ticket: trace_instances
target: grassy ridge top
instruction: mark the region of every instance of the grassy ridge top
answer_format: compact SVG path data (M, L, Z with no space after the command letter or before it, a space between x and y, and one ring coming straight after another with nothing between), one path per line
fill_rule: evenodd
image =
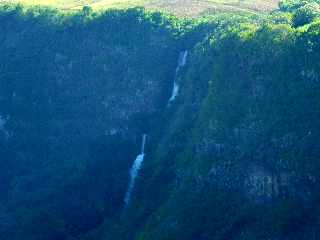
M120 8L124 8L138 6L142 6L152 10L163 10L181 16L196 16L211 12L232 11L239 11L264 12L276 9L278 4L279 0L14 0L10 1L6 0L0 0L0 2L15 2L30 5L44 5L51 6L66 10L75 10L83 7L84 6L90 6L95 9Z

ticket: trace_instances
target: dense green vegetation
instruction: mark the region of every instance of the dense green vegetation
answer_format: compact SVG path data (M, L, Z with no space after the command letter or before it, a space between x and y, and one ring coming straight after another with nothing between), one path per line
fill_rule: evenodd
M19 5L3 5L0 10L0 114L0 239L21 240L91 239L132 240L286 239L318 239L320 235L320 183L320 128L320 25L318 0L299 1L287 0L280 3L280 10L267 14L221 14L190 20L147 11L141 8L95 12L89 7L72 14L41 7L25 8ZM128 172L135 156L139 153L142 133L148 133L146 156L129 206L123 210L123 199L129 178ZM171 105L167 105L179 53L186 48L189 52L187 64L179 73L180 95Z
M171 25L171 20L156 13L148 14L139 9L106 12L96 15L87 10L73 15L64 16L55 10L39 8L35 9L24 9L19 6L3 7L0 14L1 29L1 62L0 66L1 84L1 118L7 121L1 133L1 209L1 236L12 239L65 239L68 235L76 236L96 226L123 206L122 201L128 179L128 169L138 149L141 120L156 113L169 92L174 61L177 52L175 40L176 31Z

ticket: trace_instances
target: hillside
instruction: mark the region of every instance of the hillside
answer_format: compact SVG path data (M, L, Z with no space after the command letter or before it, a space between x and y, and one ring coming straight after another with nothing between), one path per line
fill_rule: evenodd
M246 11L221 12L198 18L183 18L138 7L95 11L87 7L68 12L60 9L9 4L0 7L0 240L239 240L314 240L320 238L320 122L320 0L297 1L285 0L279 5L279 9L271 13L253 13Z
M266 12L277 9L278 0L202 0L76 0L13 0L17 2L34 5L38 4L56 7L60 9L69 10L81 9L84 6L90 6L94 9L123 8L141 6L151 10L160 10L172 13L181 16L197 16L205 14L224 11L257 12ZM1 1L6 2L5 0ZM9 2L13 1L6 1Z

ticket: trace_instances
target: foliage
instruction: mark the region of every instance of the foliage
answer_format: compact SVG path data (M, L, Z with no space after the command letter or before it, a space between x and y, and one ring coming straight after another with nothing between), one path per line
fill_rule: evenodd
M307 4L302 7L301 7L294 13L293 18L293 23L295 27L301 26L311 23L316 17L320 16L320 5L316 3L309 3L311 4Z
M3 169L1 173L1 218L6 223L5 234L1 231L1 236L7 236L11 239L65 239L69 237L75 237L96 227L123 207L123 198L128 178L128 169L141 142L135 139L135 134L140 134L147 121L155 116L157 109L163 105L162 99L167 97L170 77L174 68L177 51L175 19L156 13L147 13L143 9L117 10L105 12L93 12L88 8L73 14L66 15L54 9L41 7L25 8L19 5L2 6L0 13L0 28L3 33L0 37L0 75L1 81L0 116L7 119L3 129L0 129L0 150L2 154ZM125 134L127 127L131 132L131 136ZM116 114L123 111L123 115Z
M311 239L319 233L319 188L320 152L317 143L319 138L320 98L320 23L314 11L317 2L283 1L280 5L281 10L268 15L222 13L197 19L178 19L173 16L138 8L124 10L92 11L88 6L77 12L66 14L54 9L41 7L25 8L20 5L3 5L0 11L0 46L0 150L2 167L0 171L0 238L16 240L91 239L130 240L217 239ZM279 180L286 179L278 194L266 192L252 196L250 187L245 184L250 175L253 167L258 167ZM123 197L127 186L129 169L134 158L139 152L142 133L148 133L145 159L133 193L132 203L123 209ZM168 106L168 102L179 53L183 49L189 49L187 64L177 73L180 90L178 98Z

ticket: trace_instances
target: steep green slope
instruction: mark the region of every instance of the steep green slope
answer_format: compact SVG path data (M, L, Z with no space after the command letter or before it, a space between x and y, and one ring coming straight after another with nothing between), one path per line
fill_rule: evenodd
M0 70L0 212L0 239L21 240L54 240L58 239L101 240L246 239L316 239L320 236L319 181L320 156L319 145L320 85L320 22L317 2L284 1L280 6L281 11L266 16L246 13L216 15L196 20L183 20L138 8L94 13L88 8L70 15L48 8L25 9L20 6L3 6L0 12ZM129 205L125 209L123 200L128 183L131 164L139 152L142 134L148 134L145 159L135 185ZM187 64L176 73L179 52L188 50ZM180 88L178 97L168 104L175 75Z
M98 234L87 239L127 239L147 240L200 239L315 239L319 236L319 185L320 149L317 143L320 136L319 127L319 89L320 25L318 20L311 24L300 28L293 28L288 19L283 15L276 14L269 21L263 20L263 25L259 21L244 17L219 17L217 22L210 21L210 29L214 31L193 48L189 49L189 57L181 81L181 94L175 103L163 113L164 124L158 129L154 129L151 133L154 139L159 139L157 143L152 142L136 188L133 201L126 214L118 218L116 226L108 224L102 226ZM298 17L297 12L293 10L293 20Z
M6 239L64 239L70 236L76 236L99 225L103 219L110 217L123 206L123 197L128 181L128 172L133 156L137 153L142 131L148 131L148 122L157 116L159 111L163 107L171 89L171 80L178 50L175 36L177 31L172 27L173 21L156 13L148 14L139 8L126 11L110 11L94 17L84 12L69 16L64 16L49 9L40 9L26 10L15 6L1 9L0 19L1 37L0 44L1 59L0 68L1 83L0 112L1 125L0 132L0 148L2 165L1 180L0 214L2 221L0 235Z
M259 27L253 25L235 26L216 34L196 47L190 56L182 85L182 93L175 107L173 117L168 117L168 128L160 143L150 154L137 189L136 198L128 218L133 229L145 218L146 223L141 224L134 239L297 239L311 239L319 235L319 183L320 152L317 142L320 136L319 127L319 80L320 26L318 22L301 32L286 25L267 25Z

